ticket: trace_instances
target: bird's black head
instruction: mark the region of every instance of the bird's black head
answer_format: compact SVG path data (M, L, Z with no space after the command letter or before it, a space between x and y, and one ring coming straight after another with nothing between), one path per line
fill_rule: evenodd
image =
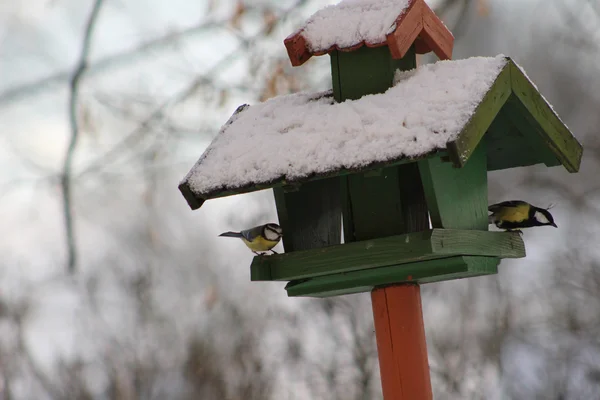
M269 223L265 225L264 224L263 232L263 236L268 239L271 240L278 240L283 236L282 229L280 226L274 223Z
M536 225L537 226L545 226L549 225L550 226L557 227L556 223L554 221L553 217L547 209L537 208L536 206L535 211L533 218Z

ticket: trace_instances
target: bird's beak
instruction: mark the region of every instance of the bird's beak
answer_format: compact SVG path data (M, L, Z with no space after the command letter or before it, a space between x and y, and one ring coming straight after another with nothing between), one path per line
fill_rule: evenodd
M556 222L555 224L554 221L551 225L556 228L557 228Z

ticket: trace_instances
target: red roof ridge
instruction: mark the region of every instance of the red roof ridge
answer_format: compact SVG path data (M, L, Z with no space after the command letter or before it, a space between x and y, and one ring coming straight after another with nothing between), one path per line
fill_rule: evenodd
M304 27L299 29L284 40L288 55L293 66L300 66L313 56L328 54L335 50L350 52L364 46L373 47L389 46L393 58L398 59L402 58L414 43L417 54L424 54L432 51L441 59L451 59L454 39L453 35L439 18L423 0L410 0L408 6L397 17L395 22L396 28L386 36L386 40L378 43L368 43L363 40L350 46L340 47L336 44L326 49L312 50L302 34Z

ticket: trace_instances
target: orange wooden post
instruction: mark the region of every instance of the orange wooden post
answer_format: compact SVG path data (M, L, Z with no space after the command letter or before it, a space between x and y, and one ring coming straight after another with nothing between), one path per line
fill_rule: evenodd
M374 289L371 293L380 369L384 400L432 400L432 394L420 292L420 285L411 283L396 285Z

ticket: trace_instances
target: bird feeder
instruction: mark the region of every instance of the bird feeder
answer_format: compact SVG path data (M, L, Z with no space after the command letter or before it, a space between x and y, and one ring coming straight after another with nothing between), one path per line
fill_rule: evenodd
M240 106L178 187L192 209L198 209L208 199L273 188L286 253L254 257L250 273L251 281L287 281L287 296L325 297L371 291L384 399L432 399L419 284L494 274L501 259L525 257L525 246L518 233L488 231L487 171L534 165L563 166L570 172L578 172L583 148L514 60L504 56L451 61L453 36L423 0L378 1L342 3L322 9L284 41L291 63L298 67L314 55L330 55L333 90L280 96L254 106ZM432 51L443 61L417 67L416 55Z

